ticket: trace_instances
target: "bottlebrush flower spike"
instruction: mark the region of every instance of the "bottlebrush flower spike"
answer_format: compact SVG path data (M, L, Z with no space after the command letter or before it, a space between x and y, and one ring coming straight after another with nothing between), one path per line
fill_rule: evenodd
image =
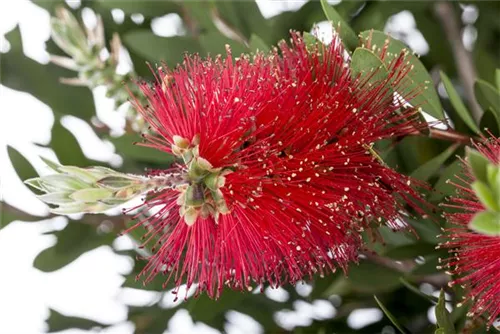
M373 154L372 145L376 141L405 135L422 126L417 120L417 107L404 109L392 91L404 92L403 100L410 101L420 92L406 90L409 70L404 51L390 63L388 79L375 82L369 76L353 78L341 42L337 38L329 45L306 46L301 36L294 32L291 45L283 42L271 53L233 58L228 47L227 56L203 59L197 56L186 57L182 65L173 70L158 68L156 83L138 83L150 104L145 106L134 104L149 124L151 132L145 136L145 145L176 155L182 162L171 168L188 176L189 185L148 195L143 206L157 212L133 226L145 225L150 231L146 237L155 245L153 254L143 272L147 282L161 272L177 285L198 283L197 292L206 291L212 297L218 297L224 286L243 290L264 282L276 286L289 282L294 283L317 273L322 275L339 267L345 270L348 262L355 259L362 242L360 232L367 228L384 224L394 229L403 228L401 221L406 203L414 207L419 197L408 178L390 169Z
M473 231L468 227L471 220L476 214L486 209L471 188L473 178L470 168L469 161L464 161L464 172L462 176L458 176L455 185L457 189L457 196L451 198L445 206L455 209L456 212L446 214L446 219L454 226L446 230L443 236L446 240L439 246L449 249L450 257L442 261L442 267L446 269L449 274L454 275L454 280L450 282L450 286L458 284L469 290L463 301L458 306L472 300L472 306L468 314L472 317L489 314L488 321L489 327L500 315L500 236L492 236ZM491 138L483 143L475 145L479 152L495 165L500 165L500 138Z

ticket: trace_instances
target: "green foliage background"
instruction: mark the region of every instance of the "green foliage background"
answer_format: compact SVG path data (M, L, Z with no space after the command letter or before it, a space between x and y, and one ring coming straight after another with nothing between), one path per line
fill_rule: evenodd
M163 309L157 303L144 307L129 307L129 320L135 324L137 333L161 333L166 329L168 321L180 307L188 310L193 319L223 331L226 311L236 310L249 315L261 324L266 332L287 333L273 318L279 310L293 310L298 301L313 302L319 299L335 304L337 314L332 318L314 320L310 326L294 328L295 333L393 333L397 326L387 317L358 330L348 327L346 319L353 310L382 305L405 331L413 333L433 333L437 327L428 321L427 312L437 299L417 290L420 284L429 283L437 290L444 288L453 301L460 299L463 290L446 286L448 278L437 270L438 258L446 256L446 251L436 250L440 228L447 225L437 211L435 223L427 219L409 220L421 238L405 233L396 234L385 228L379 229L385 244L374 244L367 238L368 246L381 256L363 258L359 265L351 265L348 278L338 273L310 281L313 290L308 296L299 295L293 286L285 286L290 298L284 302L274 301L261 294L226 291L220 300L214 302L205 296L187 301L172 309ZM145 79L152 76L145 62L157 63L161 60L172 66L181 61L184 53L216 54L225 52L224 45L230 43L234 54L262 49L288 37L289 30L311 31L313 24L326 19L320 2L310 1L295 12L285 12L265 20L254 1L121 1L91 0L83 4L102 16L107 40L115 33L119 34L132 59L136 73ZM436 16L436 3L429 1L343 1L325 10L331 20L342 23L342 33L346 44L358 43L358 34L369 29L382 30L390 17L404 10L410 10L430 49L420 60L425 67L425 74L436 88L442 83L440 94L426 100L436 106L434 115L438 116L442 105L457 131L465 136L477 136L485 127L498 136L500 123L499 80L500 50L500 1L452 2L454 20L463 28L461 17L463 4L474 4L480 14L474 25L478 33L472 55L473 63L481 80L476 83L476 98L485 115L477 123L469 113L471 102L463 97L463 84L459 78L453 49L440 21ZM11 46L10 52L1 55L1 84L13 89L29 93L52 108L56 119L49 148L53 149L61 163L80 166L100 164L85 157L74 136L59 123L60 117L71 114L88 122L96 111L89 88L64 85L58 80L62 77L73 77L75 73L52 64L42 65L23 55L20 32L17 27L6 36ZM438 205L445 197L453 193L453 188L445 182L459 170L458 157L464 154L464 142L455 143L428 135L422 135L381 143L377 148L385 161L401 172L429 182L436 190L426 194L432 203ZM101 245L110 245L122 229L129 224L126 217L110 217L103 215L85 215L78 221L73 221L63 230L52 233L58 238L56 245L41 252L33 263L35 267L46 272L54 271L70 263L83 254ZM139 174L145 167L166 168L172 159L164 154L136 148L133 144L139 136L133 132L111 139L124 161L121 171ZM154 35L150 28L151 19L175 12L182 18L186 35L166 38ZM67 316L52 310L48 323L51 332L72 328L87 329L106 326L90 320ZM9 147L9 156L19 176L23 180L38 175L27 160L14 149ZM459 331L466 325L471 331L480 333L486 330L481 324L466 324L465 315L467 308L454 308L448 321ZM35 222L40 219L2 203L2 227L16 220ZM133 273L126 276L124 287L161 291L161 279L145 286L133 279L144 265L144 261L136 260ZM225 37L214 22L214 14L240 36L235 40ZM53 14L56 6L65 6L65 1L33 1ZM111 8L121 8L126 14L123 24L115 24L110 12ZM111 233L98 233L97 229L104 219L113 223ZM48 53L65 55L50 39L47 44ZM142 13L145 19L138 25L129 18L132 13ZM136 258L135 251L115 251ZM108 132L98 131L100 138L110 139ZM493 100L485 97L493 89ZM78 17L81 8L74 11Z

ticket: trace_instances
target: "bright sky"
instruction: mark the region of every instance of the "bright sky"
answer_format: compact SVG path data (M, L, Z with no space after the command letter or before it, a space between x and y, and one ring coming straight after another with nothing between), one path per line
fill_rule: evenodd
M60 217L35 223L15 222L0 230L0 308L0 333L40 333L47 330L46 323L49 307L69 316L80 316L115 325L103 332L124 334L133 332L133 324L126 322L127 305L145 305L161 297L156 293L120 288L124 276L131 270L132 260L124 256L115 255L109 246L104 246L87 253L69 265L54 273L46 274L32 267L33 260L39 252L55 243L55 238L42 234L48 231L62 229L67 223L67 218ZM52 151L38 147L33 143L46 144L50 142L50 132L54 119L51 109L30 95L0 86L0 166L1 194L6 202L32 214L42 216L48 213L47 207L35 198L17 177L8 159L6 145L11 145L29 159L39 172L46 173L40 155L56 160ZM47 62L47 54L44 50L44 43L49 37L49 14L27 0L0 1L0 52L9 49L2 35L15 27L16 23L20 25L26 55L42 63ZM119 165L121 159L115 152L112 144L102 142L85 122L69 116L64 119L63 125L75 134L85 154L90 158ZM314 318L326 318L334 316L335 310L331 303L324 301L296 303L294 311L280 312L276 315L276 321L291 330L294 325L307 325ZM168 331L172 333L211 333L215 331L202 324L194 324L185 310L178 312L168 323ZM227 315L227 331L231 333L262 333L262 327L249 317L231 310ZM403 28L414 35L412 47L421 53L426 53L426 43L416 29L410 13L403 13L389 23L387 30ZM266 17L274 16L284 10L297 10L305 1L290 1L258 0L259 7ZM111 108L110 102L103 98L103 90L94 91L99 102L97 106L99 117L114 128L120 128L123 121ZM355 328L360 328L383 316L379 309L363 309L352 313L348 321ZM170 35L177 18L170 16L155 22L154 28L158 34ZM282 300L287 298L285 289L265 291L270 298ZM122 248L133 247L126 237L122 237L113 244ZM298 292L308 295L307 286L298 286ZM172 302L166 299L161 302L166 307L171 307ZM72 330L65 333L78 333L82 331Z

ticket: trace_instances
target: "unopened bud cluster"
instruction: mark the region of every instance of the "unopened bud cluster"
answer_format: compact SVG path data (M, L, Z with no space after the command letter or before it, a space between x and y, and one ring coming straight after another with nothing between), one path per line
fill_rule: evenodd
M61 78L61 82L66 84L86 86L92 89L104 85L107 89L107 96L115 101L115 108L128 101L129 95L123 84L135 76L136 73L118 74L116 70L118 65L120 51L122 44L118 35L114 34L110 44L111 48L108 58L104 56L105 47L104 28L102 20L98 15L96 25L92 30L81 25L71 12L63 8L58 8L55 16L51 21L52 40L71 57L51 56L51 61L59 66L78 71L78 78ZM126 115L128 121L133 130L140 132L145 131L145 123L142 117L130 107ZM137 96L141 96L136 85L130 85L129 89Z
M231 173L230 169L213 168L210 162L199 156L199 144L200 140L199 136L195 136L191 141L185 138L178 136L173 136L172 150L173 154L183 159L187 167L187 173L185 178L188 183L177 188L181 193L176 203L180 206L179 211L187 225L191 225L195 223L198 217L205 218L212 216L217 223L220 214L228 214L229 210L220 188L224 187L225 181L225 175Z
M175 177L147 177L121 173L105 167L98 167L81 168L73 166L64 166L45 160L45 162L57 173L50 175L26 180L25 183L43 192L38 198L48 204L57 206L50 211L56 214L89 213L99 213L120 205L143 193L153 190L160 190L167 187L172 187Z

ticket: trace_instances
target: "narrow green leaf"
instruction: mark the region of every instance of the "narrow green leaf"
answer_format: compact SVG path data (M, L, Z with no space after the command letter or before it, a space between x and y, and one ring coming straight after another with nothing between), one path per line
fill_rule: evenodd
M358 44L357 36L350 26L346 23L333 7L329 5L326 0L321 0L321 5L327 19L332 22L335 29L337 29L340 36L346 47L350 50L354 50Z
M406 56L406 60L414 67L407 75L409 83L402 92L403 95L419 89L421 93L411 101L412 104L421 106L422 110L439 119L444 118L442 107L437 93L432 83L432 78L425 67L416 55L410 53ZM391 37L380 31L367 30L360 33L359 36L364 45L371 37L371 47L375 46L377 50L381 49L388 40L388 45L387 52L393 55L398 54L405 49L409 49L405 44ZM383 59L387 66L395 58L388 56Z
M52 129L52 136L50 145L54 151L57 157L61 164L66 165L77 166L82 167L90 165L90 161L86 158L82 151L78 142L73 134L68 130L62 126L60 122L56 121Z
M441 288L441 290L438 302L435 309L435 314L437 321L438 326L443 329L445 334L456 334L455 329L449 313L445 306L445 297L444 292Z
M76 201L79 201L87 203L92 203L97 201L106 199L112 195L112 191L108 190L109 189L93 188L90 188L86 189L82 189L75 192L70 195L71 198Z
M488 164L490 164L489 160L477 151L473 149L467 148L466 151L467 159L472 170L474 177L478 180L482 182L487 183L488 182L487 175L487 168Z
M472 118L469 112L449 78L444 72L440 71L440 76L449 98L451 103L455 110L464 122L468 125L470 129L474 131L475 133L480 134L480 131L474 120Z
M495 112L497 116L500 115L500 92L492 85L484 80L478 79L474 85L474 90L477 101L485 111L490 108Z
M403 285L411 291L429 301L432 303L437 304L439 299L431 295L428 295L424 293L418 288L407 281L403 278L401 276L400 280Z
M449 181L451 180L458 174L462 171L462 166L460 160L455 160L443 170L439 178L433 187L434 191L431 196L430 199L431 202L436 202L440 201L443 197L451 195L456 192L456 187L452 185Z
M37 177L38 173L36 171L27 159L16 150L10 146L7 146L8 154L11 162L17 174L22 181L33 178Z
M399 324L399 323L397 320L387 308L383 304L377 297L378 296L374 295L374 298L377 303L381 309L394 326L398 329L400 333L404 334L408 333L403 329L403 326Z
M443 166L447 159L455 152L458 147L456 144L451 146L443 152L425 163L412 172L411 177L424 181L426 181L432 176L437 173L439 169Z
M475 215L469 224L469 228L482 234L496 237L500 236L500 213L498 212L483 211Z
M48 159L44 157L40 157L43 162L54 171L59 172L59 167L61 167L61 165Z
M264 52L268 52L270 50L269 48L263 40L258 35L254 34L252 34L250 38L249 45L251 50L255 52L258 51Z

